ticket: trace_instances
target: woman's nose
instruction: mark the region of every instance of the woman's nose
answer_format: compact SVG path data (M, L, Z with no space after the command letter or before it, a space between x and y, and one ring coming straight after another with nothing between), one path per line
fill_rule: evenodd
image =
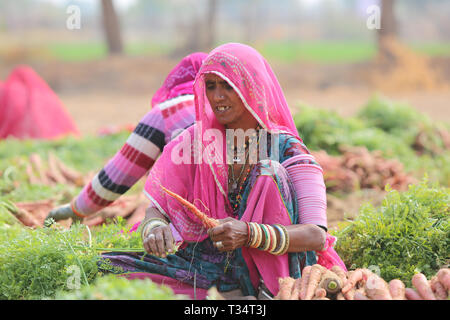
M224 90L220 88L216 88L216 90L214 92L214 98L216 102L219 102L225 99L225 97Z

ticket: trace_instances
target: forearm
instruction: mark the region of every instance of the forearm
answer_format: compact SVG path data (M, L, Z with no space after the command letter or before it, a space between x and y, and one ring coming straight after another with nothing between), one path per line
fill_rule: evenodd
M166 216L165 216L155 207L149 207L146 209L145 216L145 217L143 221L146 221L153 218L157 218L162 219L168 223L169 225L169 222Z
M76 199L75 203L78 210L83 214L88 215L96 212L107 206L116 200L125 193L145 175L150 170L165 144L164 139L164 134L161 128L163 121L159 112L152 110L141 120L120 150L108 162L105 166L83 189Z
M289 243L288 252L318 251L322 251L324 248L326 240L326 232L320 227L316 225L310 224L298 224L286 226L287 231L289 236Z

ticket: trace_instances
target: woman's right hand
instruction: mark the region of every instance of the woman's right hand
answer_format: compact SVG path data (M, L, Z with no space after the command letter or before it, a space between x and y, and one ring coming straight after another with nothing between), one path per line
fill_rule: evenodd
M145 251L150 254L159 257L165 258L169 254L174 253L174 243L175 243L170 226L159 226L151 229L144 237L143 243Z

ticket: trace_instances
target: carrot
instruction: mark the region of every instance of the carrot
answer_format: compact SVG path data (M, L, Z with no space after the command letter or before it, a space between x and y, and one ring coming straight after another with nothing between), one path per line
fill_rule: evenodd
M292 292L291 296L291 300L299 300L300 298L301 280L301 278L297 278L296 280L295 278L295 283L294 283Z
M50 183L43 168L42 163L41 157L36 153L32 153L34 154L30 155L30 160L38 172L39 177L42 184L49 185Z
M424 300L436 300L436 298L433 293L431 288L426 277L426 276L421 273L418 273L413 276L412 281L413 286L415 287Z
M63 176L68 180L74 184L78 186L83 186L84 184L83 178L81 174L73 169L70 168L65 165L58 157L54 156L54 160L56 164L56 165Z
M314 264L311 269L308 283L306 291L305 300L310 300L313 298L315 291L320 283L321 277L324 271L322 266L318 264Z
M58 165L57 165L55 157L53 153L49 153L48 155L48 159L49 169L48 176L56 182L62 184L68 183L66 179L59 169Z
M423 298L417 292L417 291L411 288L406 288L405 291L405 295L408 301L409 300L423 300Z
M450 289L450 269L446 268L443 268L439 270L437 274L437 277L439 281L444 287L447 291L447 296Z
M35 175L33 171L32 167L28 162L26 165L26 172L29 179L30 184L39 184L40 182L38 178Z
M174 198L181 204L188 209L198 217L202 222L205 227L209 229L215 227L219 225L219 223L217 220L207 216L206 214L202 212L194 205L179 195L167 189L161 185L161 187L163 190Z
M290 277L286 277L284 278L280 278L278 279L279 285L279 291L276 297L277 300L289 300L291 299L292 291L294 285L295 279L294 279Z
M447 299L447 291L440 281L439 283L438 277L436 276L434 276L430 281L430 286L433 291L434 294L438 300L443 300Z
M347 277L346 273L340 266L336 265L334 265L330 270L336 274L337 275L338 275L341 280L342 286L344 285L347 279Z
M366 295L359 291L356 291L354 294L354 298L351 300L370 300Z
M300 300L304 300L306 295L306 291L307 285L309 281L309 278L312 266L305 266L302 271L300 287L300 292L299 297L300 295Z
M368 297L373 300L392 300L392 297L389 291L389 289L388 285L382 278L375 274L372 274L367 280L364 287Z
M32 214L25 210L20 208L18 208L18 210L14 213L17 218L26 226L33 227L41 227L44 225L36 219Z
M327 294L331 294L332 295L338 293L341 289L343 284L341 280L338 275L333 272L329 270L325 270L322 276L321 283L320 281L319 287L323 288L326 290Z
M357 269L352 272L348 274L348 278L346 282L341 291L345 294L349 291L356 286L357 282L363 280L363 274L362 269Z
M336 296L336 300L346 300L343 294L341 293L343 292L339 292Z
M317 288L315 292L313 300L314 299L318 299L325 298L327 294L327 291L323 288Z
M388 285L389 286L389 290L393 300L404 300L406 299L405 294L405 286L403 282L401 280L397 279L394 279L390 281Z

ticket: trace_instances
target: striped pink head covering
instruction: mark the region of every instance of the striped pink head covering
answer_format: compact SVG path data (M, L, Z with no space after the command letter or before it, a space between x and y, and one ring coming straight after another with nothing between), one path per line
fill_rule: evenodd
M183 58L171 71L168 75L160 88L155 93L151 100L152 107L162 102L175 97L186 94L193 94L193 84L198 71L204 59L206 58L207 54L202 52L195 52Z

